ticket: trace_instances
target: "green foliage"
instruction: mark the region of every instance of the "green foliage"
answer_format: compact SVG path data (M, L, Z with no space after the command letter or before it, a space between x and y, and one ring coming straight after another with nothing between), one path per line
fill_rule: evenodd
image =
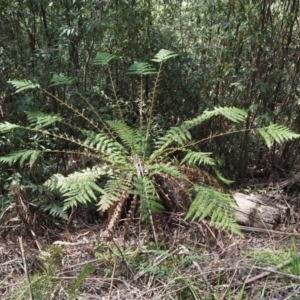
M63 75L54 74L52 78L50 84L51 82L50 86L51 86L54 87L52 86L65 85L74 84L75 80L75 79L71 77L67 77Z
M116 56L109 53L103 52L97 52L96 56L93 62L94 65L106 66L112 60L116 58Z
M9 164L10 165L11 165L19 161L20 166L22 166L27 159L29 159L29 165L31 169L38 158L42 153L42 151L36 150L19 150L21 151L14 152L9 154L5 156L0 157L0 162Z
M264 140L266 144L269 148L271 147L274 141L278 143L280 143L300 137L300 135L295 133L288 128L284 126L276 124L273 124L269 126L264 128L259 128L258 131Z
M39 88L41 86L37 83L33 83L32 81L28 80L10 80L12 81L8 81L8 83L12 84L15 89L16 89L15 93L18 93L22 91L30 90L35 88Z
M128 75L150 75L157 74L157 73L156 69L152 67L149 63L137 62L130 66L127 72Z
M62 122L63 120L63 118L61 116L52 114L48 114L38 111L27 111L26 113L28 121L29 121L31 126L39 128L42 128L50 125L56 122Z
M76 280L76 281L70 291L70 295L69 299L75 299L79 288L83 281L96 270L96 267L89 264L86 264L82 269L79 274Z
M231 232L236 234L240 234L240 231L235 220L234 215L234 211L233 206L235 202L232 196L229 194L222 193L207 187L201 186L195 186L194 188L197 193L195 198L191 205L186 217L187 219L191 219L193 221L197 220L201 220L205 218L210 216L211 222L220 228Z
M179 154L182 158L180 164L186 164L193 167L198 164L205 164L212 167L216 165L215 160L211 157L212 153L199 150L199 144L206 139L194 140L191 130L207 121L217 117L223 122L237 124L242 128L242 124L248 117L247 111L232 107L216 107L188 120L177 126L173 126L162 135L153 134L149 127L153 123L152 115L155 99L153 94L149 111L144 114L143 110L143 101L142 93L138 103L140 110L140 127L131 127L126 124L122 117L120 102L116 97L116 106L120 116L120 120L103 120L89 100L83 98L95 116L86 117L83 112L56 97L52 98L69 110L76 117L82 119L85 123L76 125L57 114L48 114L35 110L26 112L30 127L23 127L8 123L0 123L0 132L5 133L12 132L16 129L32 132L41 136L49 136L54 139L72 143L79 150L56 150L48 149L41 142L40 149L47 149L43 151L33 150L22 150L0 157L0 162L11 164L18 162L22 165L29 159L29 166L32 168L38 157L44 153L61 153L69 155L92 157L94 166L73 172L65 176L59 173L55 174L46 181L45 186L51 191L58 191L64 199L63 211L59 212L59 206L45 208L54 214L64 216L64 211L79 204L85 205L96 201L101 212L113 209L110 227L113 230L121 215L122 206L131 196L138 197L140 210L144 219L150 220L153 231L155 232L152 214L163 212L163 200L159 196L159 185L156 181L158 177L166 179L170 177L187 179L182 173L179 164L174 163L174 157ZM212 223L221 228L239 234L232 207L233 201L230 195L221 193L206 187L195 185L194 189L197 194L187 214L188 219L196 220L209 217ZM161 72L162 62L177 55L169 50L161 50L154 57L154 61L160 63L158 73L149 63L135 63L128 69L128 74L147 75L157 74L153 89L155 92ZM263 128L259 128L258 132L264 139L269 147L273 139L277 142L283 142L300 136L294 133L285 127L277 125L273 125ZM35 87L49 96L49 92L38 85L25 80L23 81L11 81L18 92ZM102 66L106 66L116 57L107 53L98 53L93 64ZM51 81L51 86L73 84L73 78L54 74ZM74 130L76 136L56 132L58 128L51 126L54 122L59 122ZM233 126L225 133L216 132L210 134L209 139L235 132L244 132ZM230 183L216 170L218 178L225 183ZM94 117L103 125L100 129L94 120ZM142 125L146 115L147 129ZM112 79L111 83L115 96L114 83ZM49 126L47 130L43 127Z
M210 157L212 154L213 153L197 152L193 151L189 151L183 159L182 158L181 164L187 163L185 164L193 166L198 163L199 164L215 165L214 159Z
M65 209L76 206L80 203L85 204L97 199L96 193L100 193L104 190L98 186L96 182L100 175L98 170L94 168L95 169L86 169L79 172L75 172L71 174L66 177L60 174L56 174L51 177L45 184L50 190L58 190L65 198L64 210Z
M179 55L169 50L163 49L162 49L153 57L155 58L151 59L152 61L161 63L162 62L170 58L178 56Z

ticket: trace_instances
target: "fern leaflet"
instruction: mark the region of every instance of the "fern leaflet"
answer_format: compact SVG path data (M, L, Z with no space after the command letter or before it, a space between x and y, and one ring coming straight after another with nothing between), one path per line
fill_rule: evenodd
M8 81L8 83L12 84L16 90L15 93L18 93L22 91L33 89L37 87L39 88L41 86L37 83L33 83L32 81L28 80L10 80L12 81Z
M29 159L29 165L31 169L37 159L42 153L42 151L36 150L19 150L21 151L14 152L9 154L5 156L0 157L0 162L7 163L10 165L19 161L20 166L22 166L23 165L25 160Z
M210 157L212 153L210 152L199 152L189 151L180 163L181 165L185 163L192 166L198 163L199 164L215 165L215 163L214 159Z
M211 217L211 222L218 227L231 232L237 234L241 235L239 228L235 220L235 215L232 206L234 203L234 201L230 194L225 194L203 186L195 186L196 196L192 203L188 212L185 219L190 219L193 221L197 220L201 220L209 216Z
M51 83L50 86L66 85L73 84L74 84L75 80L74 78L65 76L63 75L53 74L53 76L50 82Z
M61 116L52 114L48 114L38 111L27 111L26 113L28 121L32 124L30 125L40 128L45 127L59 121L63 121L63 119Z
M285 141L300 137L300 134L297 134L292 131L288 128L282 125L275 124L271 124L270 126L262 128L257 129L259 133L262 137L269 148L271 147L274 141L281 143Z

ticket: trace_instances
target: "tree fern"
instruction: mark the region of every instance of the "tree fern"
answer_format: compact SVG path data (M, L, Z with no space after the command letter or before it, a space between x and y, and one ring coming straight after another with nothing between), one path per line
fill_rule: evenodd
M271 147L274 141L281 143L285 141L300 137L300 135L295 133L288 128L282 125L274 124L271 125L267 127L257 129L259 133L262 137L269 148Z

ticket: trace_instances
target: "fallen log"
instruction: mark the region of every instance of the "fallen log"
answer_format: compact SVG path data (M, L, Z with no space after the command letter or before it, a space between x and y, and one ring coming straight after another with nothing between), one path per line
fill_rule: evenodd
M259 228L271 229L276 227L278 224L283 222L289 214L289 208L284 206L277 206L269 203L265 203L263 196L251 194L249 195L241 193L231 193L236 202L236 218L238 223L248 226Z

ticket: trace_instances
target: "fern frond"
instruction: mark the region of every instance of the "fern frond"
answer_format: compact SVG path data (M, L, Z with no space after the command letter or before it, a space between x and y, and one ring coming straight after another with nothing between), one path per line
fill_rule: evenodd
M66 211L64 209L62 205L57 205L56 203L52 203L50 204L49 204L41 206L42 211L47 212L51 215L55 217L57 217L61 218L65 220L68 220L68 215Z
M216 169L214 169L216 175L219 181L226 185L228 185L233 183L235 182L224 177L220 171Z
M161 153L166 148L173 143L177 144L180 146L185 146L187 142L191 140L191 135L189 131L186 127L185 125L180 125L182 126L172 127L167 131L165 135L159 138L158 139L155 146L155 150L150 157L150 161L152 159Z
M199 152L189 151L180 163L181 165L185 163L188 165L192 165L192 166L198 163L198 164L202 164L212 165L210 166L215 165L215 163L214 159L210 157L212 153L210 152Z
M241 122L245 120L247 116L247 111L233 107L215 107L213 110L209 111L204 111L200 116L188 121L184 122L185 126L189 129L190 129L200 124L214 116L222 115L224 117L230 120L235 123Z
M3 122L5 123L0 123L0 133L7 133L15 129L19 128L23 128L22 126L15 124L14 124L7 122Z
M172 162L167 162L169 163L155 164L151 164L148 166L147 164L147 169L149 172L150 176L161 173L171 175L169 176L181 178L185 178L185 175L180 172L180 170L178 170L177 166L172 165Z
M140 206L141 212L144 216L148 216L149 215L149 211L156 213L160 213L162 212L164 208L161 203L161 199L157 196L155 187L152 182L148 177L139 176L138 175L133 182L133 184L140 198Z
M150 65L149 63L139 62L135 62L135 63L131 65L126 73L126 74L131 75L150 75L157 74L157 70Z
M48 114L38 111L27 111L26 113L28 121L30 122L32 126L40 128L45 127L54 123L57 122L63 121L63 119L61 116L52 114Z
M105 193L103 189L99 187L96 182L99 177L99 172L96 168L92 169L88 168L80 172L75 172L70 174L66 177L60 174L53 175L50 179L45 182L45 186L46 186L51 190L58 190L62 195L65 198L64 203L64 210L78 205L79 203L84 204L97 200L97 194L101 193Z
M54 86L63 85L67 85L74 84L75 80L75 78L69 77L63 75L53 74L53 76L50 82L50 87Z
M91 148L94 148L99 151L106 156L108 156L112 159L113 158L120 158L117 160L123 160L126 155L126 152L122 145L113 140L104 133L99 133L97 134L91 131L83 130L82 129L82 133L84 133L87 137L84 143L84 145L85 145Z
M300 137L300 134L297 134L288 128L282 125L275 124L271 124L270 126L262 128L257 129L257 130L265 142L269 149L271 147L274 141L281 143L285 141Z
M118 120L114 120L112 121L108 121L106 122L121 139L124 144L125 145L130 148L131 152L131 154L137 154L142 155L144 151L144 149L145 137L143 137L139 130L131 128L127 124L122 121Z
M19 150L21 151L14 152L9 154L5 156L0 157L0 162L4 163L8 163L10 165L19 161L20 166L23 165L24 161L28 159L29 159L29 165L31 169L37 159L42 153L42 151L34 150Z
M129 193L132 187L131 184L131 176L129 175L120 174L120 175L107 181L105 185L104 192L100 199L99 203L97 204L99 207L99 211L104 212L107 210L125 194Z
M203 186L195 186L195 190L197 193L195 198L191 205L185 219L190 219L193 221L197 220L201 220L207 217L211 216L211 222L217 227L223 229L232 233L241 235L240 231L235 219L234 211L232 207L234 200L230 194L225 194Z
M12 84L15 89L16 89L15 93L18 93L22 91L33 89L37 87L39 88L41 86L37 83L33 83L32 81L28 80L11 80L7 82L11 84Z
M171 51L165 49L161 49L154 57L154 58L150 60L161 63L163 61L169 59L169 58L178 56L179 55Z
M116 58L116 56L112 54L104 52L97 52L96 56L93 62L93 65L99 65L103 66L107 65L110 61Z

